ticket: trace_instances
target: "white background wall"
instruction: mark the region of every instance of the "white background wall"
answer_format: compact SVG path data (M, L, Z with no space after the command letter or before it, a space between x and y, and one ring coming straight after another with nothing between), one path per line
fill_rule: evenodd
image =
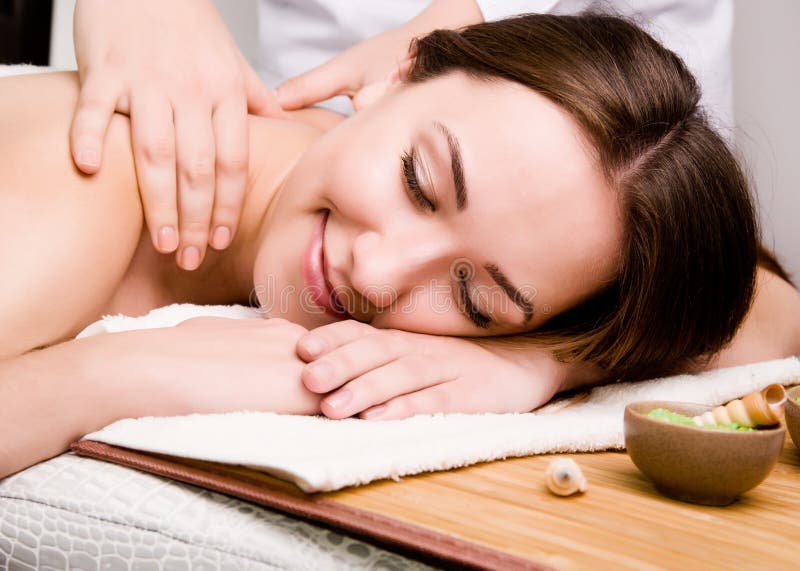
M744 156L759 198L765 245L773 245L781 260L800 286L800 143L800 41L800 0L735 0L734 61L734 112L737 129L736 135L737 145Z
M789 271L800 281L800 144L796 141L800 134L800 58L800 0L735 0L736 17L733 46L734 62L736 141L758 195L765 244L773 247ZM257 57L257 0L214 1L246 56L253 63ZM71 42L71 16L74 0L55 0L53 43L50 63L63 68L74 67Z

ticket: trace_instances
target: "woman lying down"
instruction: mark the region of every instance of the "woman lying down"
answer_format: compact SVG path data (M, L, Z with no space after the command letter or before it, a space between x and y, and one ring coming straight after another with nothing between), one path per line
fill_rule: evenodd
M800 298L775 260L759 246L753 204L741 167L698 109L699 87L680 59L630 23L613 17L533 15L451 31L437 31L419 41L412 70L369 107L326 132L297 121L250 117L251 165L241 226L228 250L209 253L200 269L186 273L153 248L144 222L133 162L128 118L116 115L109 128L103 171L89 179L79 174L70 158L67 133L78 92L77 76L67 73L0 79L2 263L0 362L0 478L62 452L75 440L120 418L250 410L392 419L419 413L529 411L568 388L739 364L800 353ZM270 320L193 319L173 328L133 331L73 340L76 333L105 314L139 315L172 303L257 304Z

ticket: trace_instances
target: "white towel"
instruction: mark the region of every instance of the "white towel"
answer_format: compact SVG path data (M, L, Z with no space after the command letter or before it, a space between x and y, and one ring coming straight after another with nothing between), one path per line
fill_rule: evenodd
M583 398L549 404L532 413L467 415L461 414L421 415L398 421L330 420L323 417L297 416L258 412L123 419L83 438L139 450L182 457L249 466L294 482L306 492L329 491L382 479L430 471L450 469L490 460L552 452L586 452L623 448L623 411L627 402L663 399L717 405L774 383L800 384L800 360L795 357L703 373L699 375L682 375L634 383L620 383L594 388ZM156 310L142 318L109 317L87 329L92 333L147 327L167 326L197 315L214 315L238 318L259 316L256 310L239 306L208 306L176 305Z
M13 64L15 65L0 64L0 77L6 76L23 75L53 71L58 71L53 68L44 66L37 66L30 64Z

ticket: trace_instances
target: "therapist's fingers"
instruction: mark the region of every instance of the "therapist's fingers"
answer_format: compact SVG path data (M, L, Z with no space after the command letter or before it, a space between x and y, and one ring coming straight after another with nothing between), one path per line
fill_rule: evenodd
M341 55L307 72L289 79L277 88L277 99L283 109L291 110L306 107L338 95L353 95L360 86L360 82L355 75L356 71L344 63Z
M268 88L248 63L242 57L242 69L244 74L245 88L247 103L247 110L252 114L266 117L283 118L288 117L278 101L276 93Z
M176 155L172 106L166 98L154 91L140 91L131 96L131 135L137 176L146 220L153 244L160 253L172 253L178 247L178 219L176 189Z
M86 174L93 174L98 171L102 162L102 153L107 128L121 94L121 86L114 81L94 79L90 74L82 84L70 131L70 142L73 160L78 168Z
M189 101L184 101L174 105L174 112L177 160L178 200L180 245L177 256L177 265L186 270L193 270L200 266L205 254L214 196L215 172L215 149L214 134L211 121L212 108Z
M220 250L227 248L236 233L243 202L248 173L249 144L247 111L245 103L241 98L229 98L215 109L213 117L216 162L215 169L216 184L214 194L209 244L215 249Z

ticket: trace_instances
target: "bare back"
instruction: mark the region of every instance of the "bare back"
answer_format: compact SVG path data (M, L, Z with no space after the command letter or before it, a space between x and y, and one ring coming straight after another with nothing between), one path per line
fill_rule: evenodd
M0 78L0 173L0 267L4 268L0 287L0 359L75 337L80 330L106 313L122 312L135 315L175 301L202 303L233 303L240 299L227 299L223 292L212 300L202 295L209 290L207 283L199 284L203 272L184 273L167 288L165 276L179 273L171 256L158 255L152 247L144 224L131 147L128 117L115 115L108 129L100 173L86 177L73 166L67 135L78 95L78 79L74 72ZM269 202L283 175L320 131L297 122L251 118L251 157L269 155L269 161L251 166L250 184L257 178L262 202Z

